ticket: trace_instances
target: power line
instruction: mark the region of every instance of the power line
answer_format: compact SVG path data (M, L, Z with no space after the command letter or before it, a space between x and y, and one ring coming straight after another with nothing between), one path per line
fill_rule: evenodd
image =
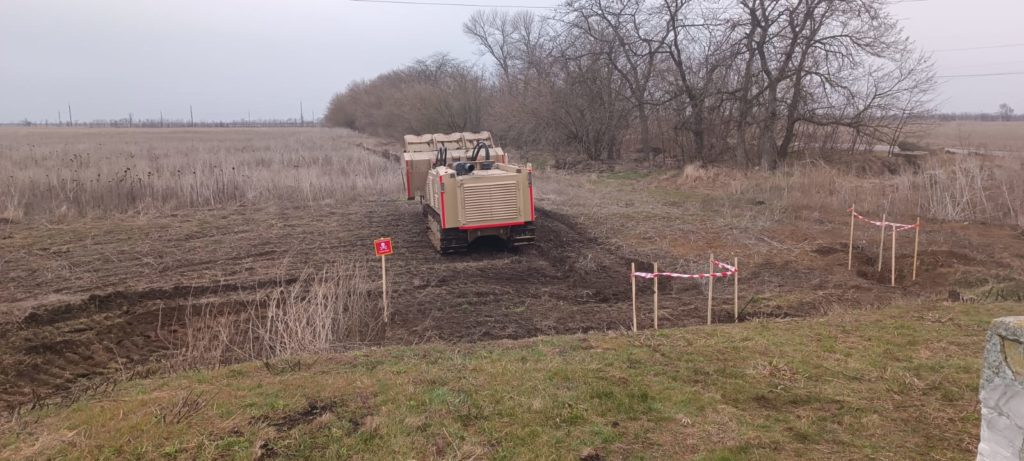
M414 1L398 0L349 0L354 2L375 3L400 4L427 6L444 6L467 7L492 8L505 8L528 9L557 9L552 6L528 5L494 4L461 3L445 2Z
M447 6L460 7L493 8L536 9L543 9L552 10L557 9L555 6L503 4L492 4L449 2L425 1L399 0L349 0L353 2L392 4L398 4L422 6ZM1009 44L990 45L970 47L939 49L931 50L934 53L950 52L1005 48L1024 47L1024 43L1013 43ZM931 0L890 0L885 3L891 4L912 3L926 2ZM977 76L986 76L989 74L980 74ZM727 8L716 8L723 10L729 9ZM1009 75L1015 75L1011 73Z
M946 52L965 51L985 49L1009 48L1018 47L1024 47L1024 43L1014 43L1010 44L1006 44L990 45L970 47L941 49L931 50L933 52Z
M969 64L950 66L939 66L945 70L954 69L971 68L992 66L1024 63L1024 60L1015 60L1013 61L1009 61L993 62L973 64Z
M970 74L944 75L939 75L935 78L965 78L982 77L997 76L1020 75L1024 75L1024 71L1017 71L1013 72L1004 72L992 73Z
M353 2L374 3L401 4L427 6L444 6L467 7L498 8L538 9L549 9L553 10L558 8L553 6L531 5L501 4L489 4L450 2L420 1L398 0L349 0ZM928 0L892 0L885 3L891 4L912 3L930 1ZM732 8L706 8L707 9L728 10Z

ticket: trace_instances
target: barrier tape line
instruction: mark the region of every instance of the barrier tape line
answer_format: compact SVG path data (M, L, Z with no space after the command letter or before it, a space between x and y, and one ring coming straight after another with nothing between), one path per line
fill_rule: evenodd
M659 272L655 273L649 272L634 272L633 276L649 279L660 277L665 277L691 279L715 278L726 277L740 272L735 267L716 260L712 262L717 266L727 270L723 272L719 272L700 274L683 274L668 272Z
M884 222L874 221L867 218L857 213L851 208L847 210L853 214L855 218L872 224L878 226L892 226L895 232L899 232L903 231L917 228L919 226L916 224L903 224L888 222Z
M900 232L908 230L917 228L918 226L914 224L908 225L895 225L894 223L893 228L895 232Z
M727 271L735 272L739 272L738 271L735 267L728 264L720 261L714 260L714 263L718 266L727 269Z

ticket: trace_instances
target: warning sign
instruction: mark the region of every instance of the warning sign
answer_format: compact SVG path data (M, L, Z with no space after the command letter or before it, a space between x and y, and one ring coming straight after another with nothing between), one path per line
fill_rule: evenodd
M393 252L393 250L391 238L384 237L386 238L381 238L374 241L375 254L378 256L384 256L391 255Z

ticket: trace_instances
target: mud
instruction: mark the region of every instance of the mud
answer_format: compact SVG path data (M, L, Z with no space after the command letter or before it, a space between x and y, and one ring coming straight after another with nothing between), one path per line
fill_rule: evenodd
M256 268L280 264L282 258L297 268L334 260L374 260L370 254L372 238L385 233L394 238L396 255L389 258L392 313L386 344L414 344L429 341L459 342L532 337L539 335L625 329L631 320L627 310L628 259L607 251L597 239L580 232L570 217L539 209L537 245L510 250L484 242L465 253L441 256L430 246L418 205L404 202L376 202L371 212L352 206L307 228L297 248L265 249L274 242L256 242L223 261L255 261ZM39 306L17 320L0 324L0 410L9 411L21 405L74 395L83 387L134 377L160 365L179 341L188 307L198 302L221 309L243 308L245 296L261 288L294 281L290 279L231 280L227 281L91 294L76 302ZM210 263L209 255L196 255L194 260L182 261L170 272L150 274L155 280L179 280ZM332 235L317 243L311 234L326 230ZM668 326L685 322L685 316L662 320Z
M383 235L394 238L395 255L388 259L392 317L384 343L406 345L427 342L465 342L599 331L624 331L631 328L629 263L635 260L638 270L650 270L650 261L639 260L589 232L577 217L539 208L536 245L510 250L484 243L463 254L439 256L430 245L419 205L401 200L337 205L321 209L255 207L180 214L128 224L101 224L40 230L26 223L8 229L20 252L5 265L8 277L0 282L0 306L30 306L28 313L0 320L0 414L40 402L70 401L88 390L156 372L180 340L185 315L197 301L227 311L243 308L254 291L292 281L304 270L343 260L364 262L369 270L377 271L370 241ZM1016 273L1020 267L1007 268L1024 249L1021 239L1007 239L1008 229L989 231L1003 259L967 249L955 232L935 235L920 255L919 280L909 284L910 255L901 254L897 262L900 288L889 288L888 262L877 272L877 247L859 243L854 249L854 273L847 272L847 242L839 240L816 241L804 249L785 240L788 235L800 237L800 229L780 229L770 235L786 244L772 254L740 263L743 269L740 320L779 319L822 314L833 308L863 308L909 298L945 299L949 287L986 284L999 274ZM660 327L697 326L706 322L706 286L703 282L663 280L660 285ZM733 322L731 286L716 284L715 323ZM649 281L639 282L639 328L651 328ZM59 264L73 269L54 273L54 249L59 249ZM126 243L126 236L142 239L144 243Z

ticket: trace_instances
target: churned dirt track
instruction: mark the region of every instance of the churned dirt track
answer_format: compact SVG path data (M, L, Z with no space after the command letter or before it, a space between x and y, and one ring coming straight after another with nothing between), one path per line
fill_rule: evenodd
M49 226L10 225L1 241L6 255L1 300L6 316L0 324L0 409L5 410L40 400L75 397L79 392L154 371L177 341L187 308L196 301L240 310L255 290L290 282L306 267L319 267L337 260L361 261L368 272L378 270L369 242L382 235L393 236L397 254L389 259L393 314L386 344L409 344L432 341L473 341L630 328L628 264L638 260L640 269L649 269L649 258L628 254L590 233L576 216L541 208L537 245L510 251L482 244L468 253L445 256L436 254L428 242L418 204L391 200L313 208L261 207L214 210L115 221L101 220ZM902 298L941 299L950 286L984 282L959 279L999 277L998 255L976 255L967 240L957 242L961 228L931 235L930 248L923 251L920 283L894 289L886 288L887 274L874 271L876 247L858 242L855 253L857 271L845 272L846 242L817 238L807 231L789 227L772 230L786 245L769 245L743 267L743 320L755 317L781 318L819 314L828 309L887 304ZM661 282L662 327L697 325L705 322L705 286L697 281ZM973 232L1011 260L1024 255L1024 241L1007 229L991 228ZM716 296L715 322L731 321L731 286L726 281ZM649 282L640 282L641 328L651 324ZM1016 266L1003 279L1013 282ZM839 223L831 233L842 234Z
M428 243L419 204L402 201L356 201L333 205L232 207L110 219L90 218L64 223L9 223L0 230L0 413L38 401L75 398L81 392L155 371L177 342L188 307L199 302L240 310L255 291L293 281L302 271L342 260L362 263L372 274L379 270L369 242L385 234L394 238L396 253L389 261L393 316L385 343L460 342L630 328L628 265L632 260L644 271L657 259L665 271L700 272L707 250L741 256L741 319L798 317L845 309L914 301L941 302L954 290L958 301L1011 300L1024 295L1024 236L1009 227L954 224L929 225L917 283L909 283L909 254L899 253L900 287L888 288L887 272L875 272L877 249L871 228L858 229L854 272L846 271L846 222L841 215L831 219L808 217L777 221L754 229L746 240L714 230L717 222L701 220L700 209L710 206L694 199L653 208L633 209L649 198L619 193L625 205L593 214L594 207L571 206L551 193L540 203L537 245L509 251L483 245L466 254L438 256ZM706 285L698 281L661 281L661 327L699 325L705 322ZM716 283L715 322L732 321L730 281ZM640 328L650 328L650 284L639 283ZM632 235L638 228L650 234Z
M368 271L378 270L369 245L373 238L386 234L394 238L397 254L389 259L393 317L386 343L414 343L426 341L468 341L623 328L628 324L625 259L603 251L595 238L578 234L570 218L549 212L540 222L541 237L536 246L510 251L483 245L469 253L447 256L437 255L428 242L418 204L389 201L319 209L245 208L116 222L102 221L49 227L43 232L11 225L3 242L13 253L5 263L2 305L7 316L0 324L0 407L8 411L16 405L57 396L74 396L78 390L104 385L111 380L143 374L175 345L187 307L197 302L241 309L252 291L286 282L304 269L340 260L364 261ZM575 265L577 255L587 255L586 268ZM122 236L135 236L136 244L124 242Z

